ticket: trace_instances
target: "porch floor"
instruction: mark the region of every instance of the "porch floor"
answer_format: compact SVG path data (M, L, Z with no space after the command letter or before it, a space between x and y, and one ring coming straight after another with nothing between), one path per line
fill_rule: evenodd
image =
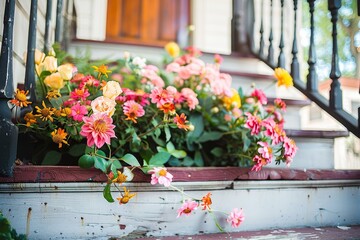
M225 239L248 240L289 240L306 240L310 239L327 240L360 240L360 224L355 226L344 226L332 227L310 228L279 229L256 231L248 231L232 233L224 233L210 234L187 236L157 237L149 238L141 238L147 240L201 240L214 239L218 240Z

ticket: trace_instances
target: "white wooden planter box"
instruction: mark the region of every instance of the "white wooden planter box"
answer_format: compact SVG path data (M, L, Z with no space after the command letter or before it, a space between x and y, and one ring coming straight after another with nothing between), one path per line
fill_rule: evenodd
M100 239L119 238L124 237L129 238L145 236L165 236L184 235L219 232L211 216L198 209L192 216L176 218L177 212L183 198L180 194L160 186L153 186L144 181L144 177L125 185L137 194L126 206L115 203L109 203L102 197L103 182L59 182L59 176L66 181L74 177L90 180L86 176L92 176L92 181L100 181L100 173L95 170L88 171L73 167L43 170L36 166L26 183L22 175L23 182L14 182L17 172L12 179L0 178L0 209L19 233L27 233L30 239L87 239L93 237ZM174 185L187 191L190 195L200 198L209 192L212 192L213 209L229 212L235 207L243 208L246 218L244 223L237 229L231 228L226 222L226 215L216 214L221 225L225 226L226 232L300 227L309 226L316 227L360 224L360 190L359 171L309 171L305 173L297 170L266 169L261 172L248 174L246 170L232 168L186 169L171 169L175 177ZM86 171L87 175L75 176L77 172ZM330 178L332 175L333 180L316 180L320 178ZM33 176L37 176L36 182L29 181ZM19 172L29 172L31 167ZM204 180L207 175L210 181Z

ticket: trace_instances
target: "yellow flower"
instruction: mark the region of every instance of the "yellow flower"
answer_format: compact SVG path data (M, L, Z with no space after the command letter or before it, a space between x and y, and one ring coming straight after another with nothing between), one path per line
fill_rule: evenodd
M137 194L130 194L129 190L126 189L126 187L124 187L124 194L121 194L121 197L118 197L117 199L119 202L119 204L124 204L128 203L130 199L136 195Z
M61 95L59 91L57 90L51 90L49 91L48 92L46 98L50 99L48 100L55 98L55 99L61 97Z
M26 126L29 127L33 124L37 123L36 118L33 114L32 110L31 112L26 113L24 117L24 119L26 122Z
M111 73L113 71L109 70L108 70L107 66L103 65L102 65L98 67L96 66L92 66L92 68L94 68L96 72L100 73L99 74L98 78L102 75L100 74L106 75L104 76L108 77L107 73Z
M283 85L287 87L293 86L293 80L291 76L285 69L281 68L276 68L275 71L275 76L278 82L277 83L278 87L279 86Z
M166 52L172 57L174 58L178 56L179 56L180 52L180 48L177 43L173 42L170 42L166 44L164 48L165 48Z
M64 87L65 85L64 81L59 72L55 72L57 73L53 73L45 78L44 82L46 86L47 86L54 90L58 90Z
M61 78L63 78L65 80L70 80L73 76L73 70L74 68L72 64L66 63L68 64L64 64L58 67L58 69L57 69L60 74Z
M227 110L230 110L234 108L237 108L241 107L241 100L239 95L235 88L230 89L232 90L233 95L230 97L225 96L225 97L222 98L223 103Z
M37 117L41 117L39 118L43 121L47 121L50 120L52 123L53 121L52 115L54 114L53 109L46 107L45 103L43 100L42 103L43 109L41 109L37 106L35 106L37 113L37 114L33 116Z
M127 178L128 177L119 171L117 171L118 176L116 176L118 177L111 180L113 183L117 183L121 184L125 182L126 182Z
M52 139L54 143L59 144L59 146L57 147L61 148L63 143L68 145L68 142L65 140L67 136L67 133L61 128L57 128L59 129L56 129L51 133Z
M61 110L63 113L64 114L66 115L64 116L69 116L67 117L71 116L71 112L72 112L71 108L67 107Z
M61 107L58 109L54 109L54 116L59 117L66 117L68 114L64 111L66 110L61 108Z
M14 99L10 100L10 103L14 104L15 106L22 107L26 107L33 102L27 101L27 95L29 92L30 91L26 91L17 89L15 93L14 94Z

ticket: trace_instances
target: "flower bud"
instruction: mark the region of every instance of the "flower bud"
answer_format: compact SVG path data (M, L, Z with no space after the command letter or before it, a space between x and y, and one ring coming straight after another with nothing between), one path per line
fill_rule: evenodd
M56 54L53 48L51 48L48 53L49 56L51 56L55 57L56 55Z
M45 54L39 50L37 49L35 49L35 64L39 65L45 58Z
M219 112L219 108L218 107L214 107L211 109L211 113L218 113Z
M188 129L190 130L188 131L194 131L195 130L195 126L192 124L190 124Z

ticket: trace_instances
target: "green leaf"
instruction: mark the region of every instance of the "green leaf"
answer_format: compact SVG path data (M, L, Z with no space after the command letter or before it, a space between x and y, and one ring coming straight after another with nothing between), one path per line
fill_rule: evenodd
M171 157L168 162L169 165L175 167L177 167L181 165L181 163L179 159L174 157Z
M111 184L107 184L104 189L103 194L104 198L109 202L111 203L115 201L114 200L111 194Z
M115 165L113 164L111 164L110 168L111 172L114 174L114 178L115 177L119 176L117 174L117 169Z
M169 159L171 155L170 153L166 152L160 152L151 157L151 159L149 161L149 165L160 166L161 166L166 163Z
M204 165L204 161L200 152L201 151L196 151L194 157L194 161L195 165L199 167L203 167Z
M172 142L168 142L166 146L167 151L171 153L171 152L175 150L175 148Z
M101 156L104 157L106 157L106 153L105 152L101 150L97 150L96 153Z
M131 166L140 166L140 164L134 155L130 154L127 154L122 157L120 159Z
M107 173L107 170L109 166L109 162L104 159L100 157L95 157L94 162L94 167L100 170L105 173Z
M116 169L118 169L122 168L122 165L119 160L116 159L112 161L112 166L116 167Z
M9 221L0 213L0 233L10 233L11 229L11 225Z
M221 157L223 153L223 151L220 147L216 147L214 148L210 151L211 153L212 154L216 157Z
M251 143L251 141L247 136L245 132L242 132L242 139L244 144L243 147L243 152L246 152L248 149Z
M71 146L68 151L69 155L76 157L80 156L85 153L86 145L84 144L76 144L72 146Z
M219 140L223 135L223 133L221 132L216 131L212 131L210 132L204 132L201 136L197 141L199 142L203 142Z
M174 151L170 152L171 155L177 158L183 158L187 156L187 153L183 150L172 150Z
M42 162L42 165L56 165L60 162L62 154L60 152L56 151L50 151L48 152L47 152Z
M142 159L143 158L145 161L149 161L149 160L152 156L154 153L151 149L147 149L147 150L140 151L140 155Z
M86 146L85 151L84 150L85 154L87 154L92 153L94 150L94 148L92 147Z
M193 159L189 157L185 157L182 162L182 166L183 165L188 167L193 165L194 164L194 160Z
M69 96L61 96L63 97L55 98L50 99L50 102L53 107L58 109L63 106L63 103L69 99Z
M87 154L86 154L82 156L81 156L78 161L78 165L82 168L90 168L94 166L95 161L96 157L95 156L91 156Z
M189 132L188 134L189 138L197 138L202 134L204 129L204 125L203 118L201 114L191 114L189 120L195 127L194 131Z
M168 126L165 126L164 129L166 138L166 142L168 142L171 138L171 134L170 130Z
M158 152L167 152L169 151L165 148L158 146L156 148Z

